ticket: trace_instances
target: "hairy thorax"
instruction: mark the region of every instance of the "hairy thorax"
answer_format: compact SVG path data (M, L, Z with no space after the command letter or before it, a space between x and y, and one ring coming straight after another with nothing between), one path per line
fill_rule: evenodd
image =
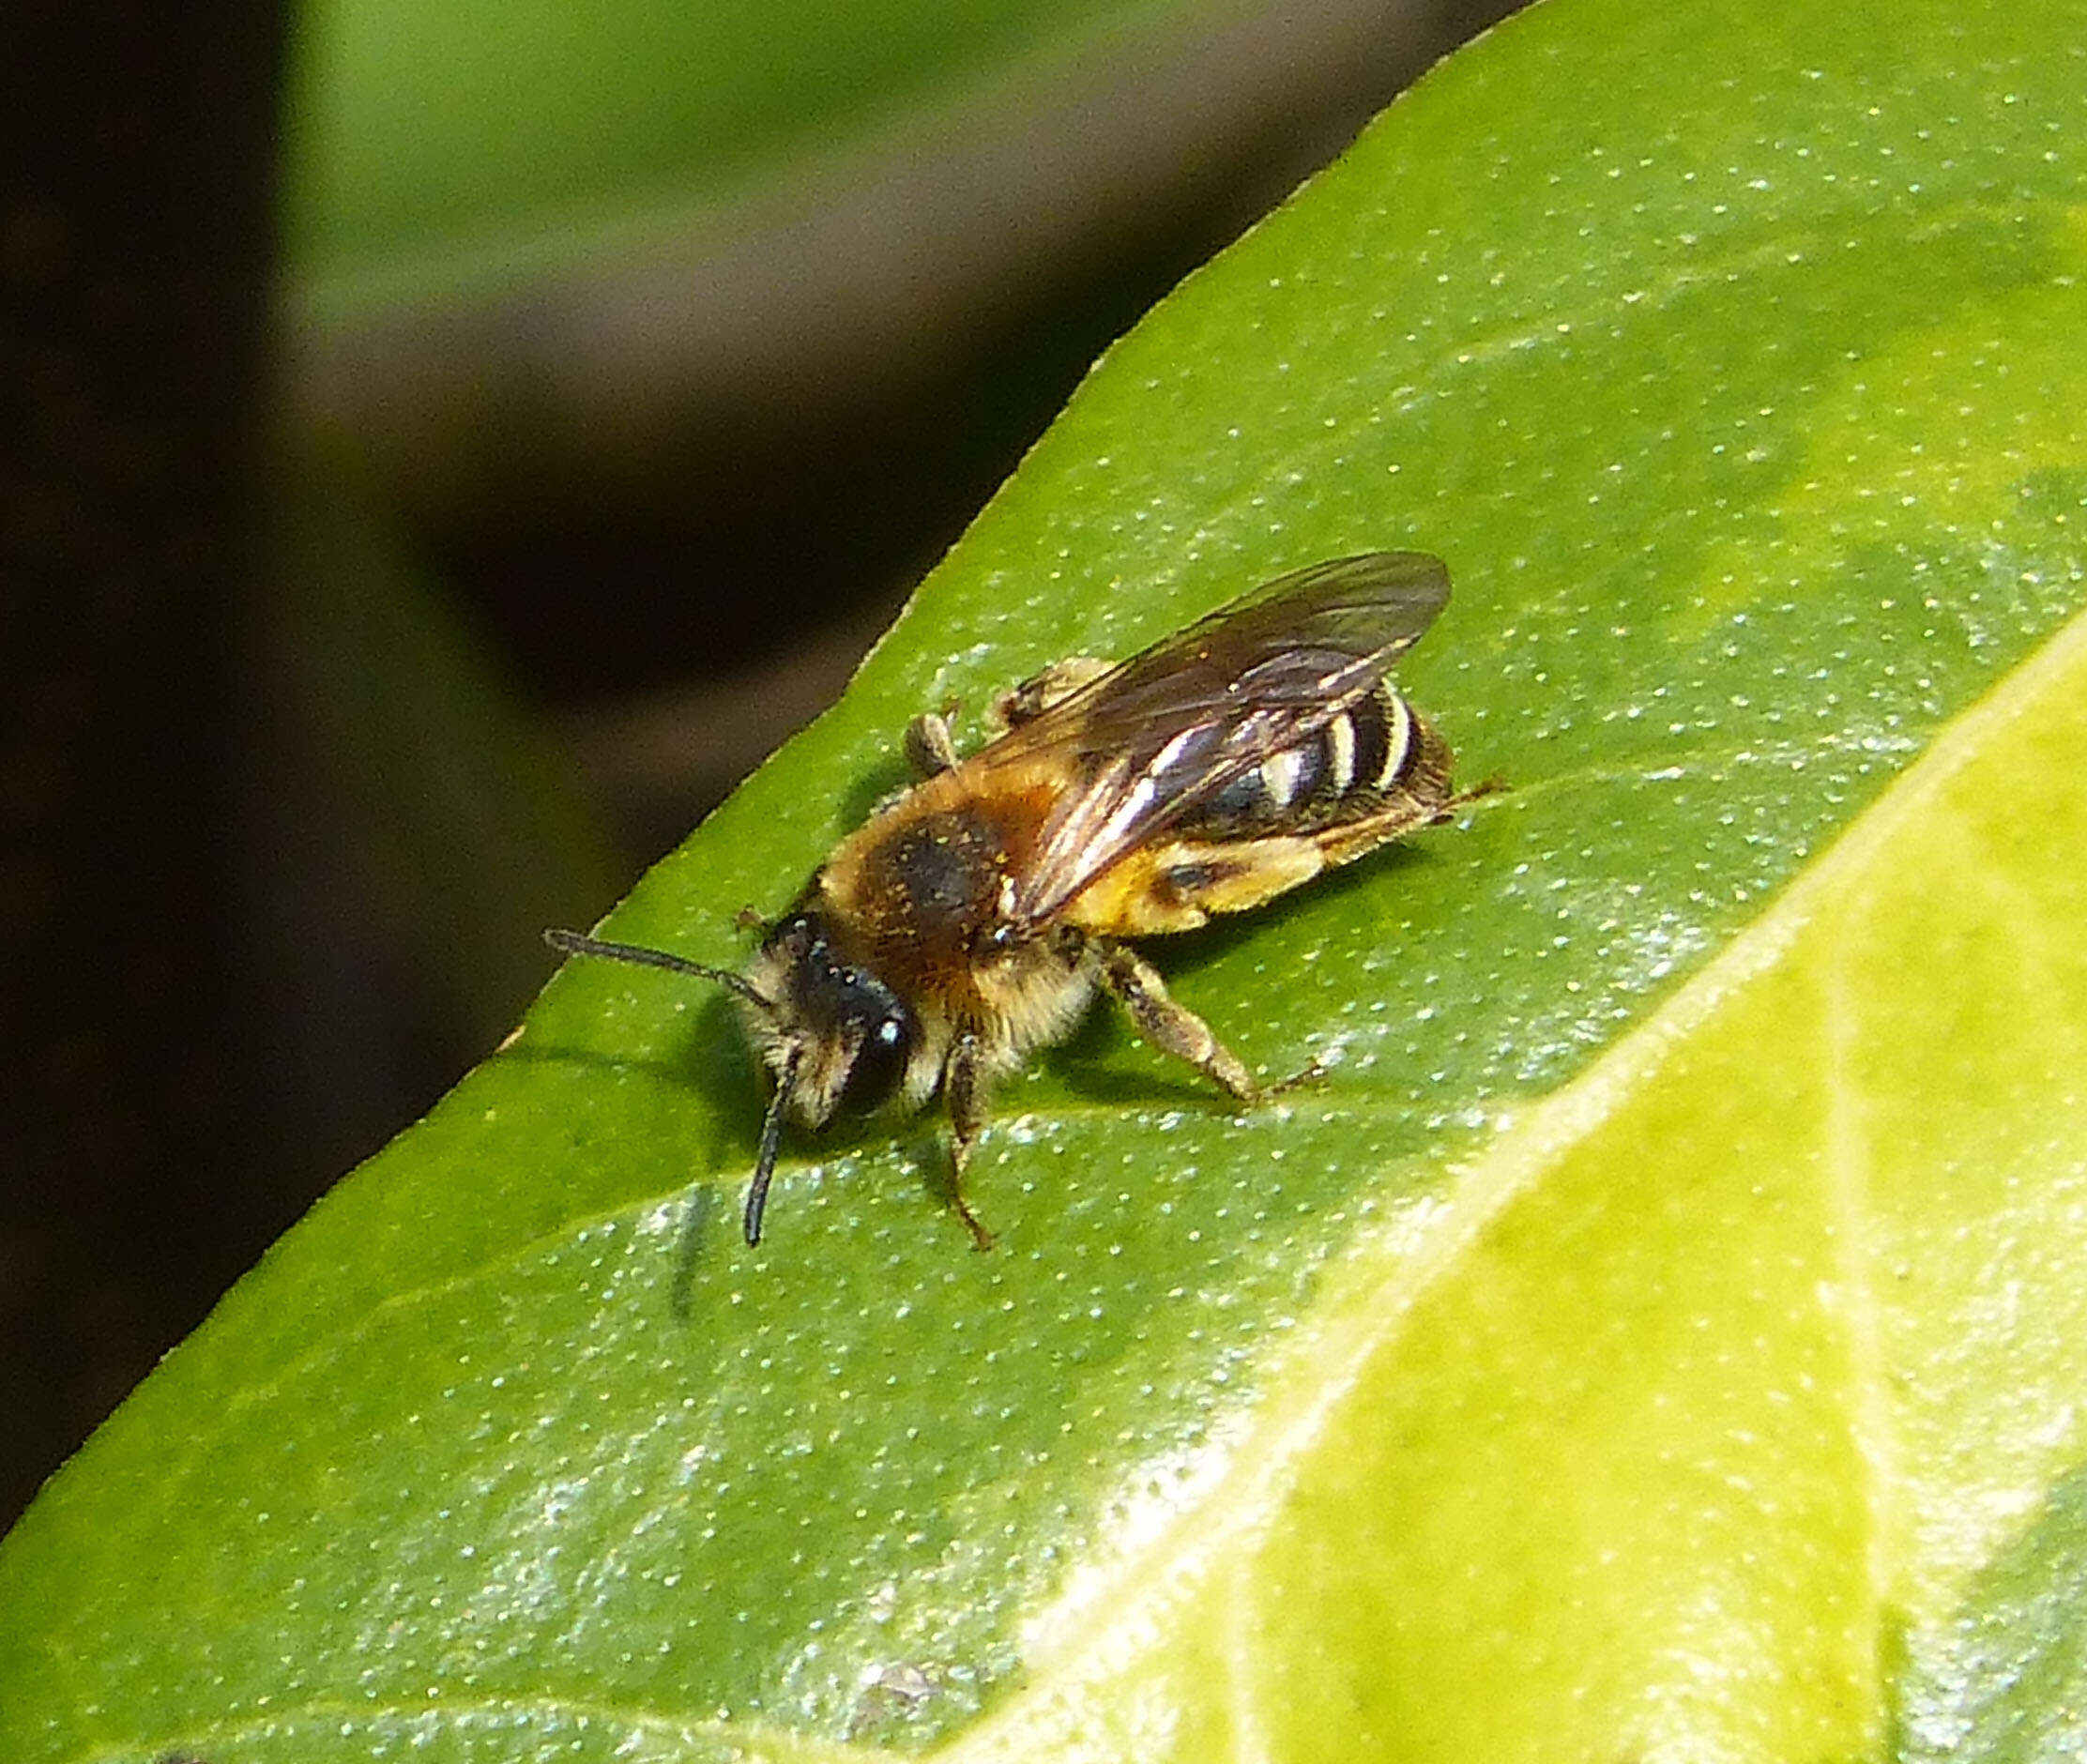
M927 1000L954 1030L979 1036L992 1063L1004 1064L1064 1033L1086 1007L1093 987L1093 961L1079 935L1060 927L1036 935L1021 935L1009 916L1017 879L1030 860L1059 792L1050 778L1002 780L991 793L979 791L962 768L925 782L839 846L815 882L815 892L860 940L860 958L909 996Z

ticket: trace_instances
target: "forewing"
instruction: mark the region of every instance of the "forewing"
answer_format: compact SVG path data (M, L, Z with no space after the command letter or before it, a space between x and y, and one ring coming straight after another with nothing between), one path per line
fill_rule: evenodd
M1331 560L1277 579L1139 653L984 750L970 764L986 772L1049 755L1067 766L1074 780L1045 827L1035 860L1018 879L1012 914L1017 923L1034 927L1059 912L1099 875L1270 754L1308 738L1373 687L1394 659L1424 634L1449 598L1448 573L1440 559L1420 553L1386 552Z

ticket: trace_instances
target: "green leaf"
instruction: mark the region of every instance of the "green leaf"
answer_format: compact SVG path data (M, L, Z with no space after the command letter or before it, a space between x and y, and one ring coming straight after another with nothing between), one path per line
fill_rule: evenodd
M659 230L866 148L897 127L917 131L930 116L1006 103L1078 58L1142 52L1237 9L1210 0L713 0L700 7L646 0L579 8L548 0L448 0L431 7L392 0L304 0L289 80L285 229L292 265L333 298L374 276L423 291L436 266L511 273L518 253L580 258L607 233Z
M304 859L345 872L353 892L384 903L383 922L408 928L416 946L404 951L431 1012L464 1049L498 1037L541 981L540 930L544 918L604 898L619 871L570 759L512 701L468 621L414 560L411 545L374 498L355 494L353 474L338 468L325 475L283 473L279 481L269 588L251 620L260 675L270 682L284 737L276 761L309 777L300 789L328 805L330 848Z
M1055 654L1120 652L1285 567L1368 546L1422 545L1450 560L1457 597L1400 675L1477 777L1500 771L1513 791L1273 910L1151 950L1182 997L1269 1073L1325 1058L1324 1082L1240 1118L1105 1020L1002 1091L969 1190L1003 1248L977 1256L943 1205L932 1120L791 1146L757 1254L733 1237L761 1095L724 1000L660 975L576 966L498 1057L313 1213L54 1483L0 1552L0 1755L14 1759L854 1758L884 1744L967 1758L2019 1757L2076 1750L2087 1310L2087 432L2085 9L1909 2L1887 10L1567 1L1531 12L1439 70L1334 169L1118 346L829 715L650 875L613 932L726 962L742 902L771 911L897 773L892 737L915 707L988 694ZM697 1234L678 1312L677 1241L692 1180Z

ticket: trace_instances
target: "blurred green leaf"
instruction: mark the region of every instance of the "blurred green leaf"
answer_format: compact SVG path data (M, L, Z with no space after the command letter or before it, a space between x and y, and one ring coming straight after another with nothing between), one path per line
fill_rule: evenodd
M309 0L300 10L290 86L286 228L292 261L306 275L364 274L388 260L442 257L499 242L503 255L541 230L677 212L742 195L753 182L804 169L967 92L973 100L1074 54L1101 54L1192 20L1237 10L1211 0L941 0L940 4L815 0L715 0L698 7L641 0L585 8L556 3L409 5L394 0Z
M613 893L620 870L570 758L517 702L465 614L447 599L395 521L343 470L285 476L281 482L269 585L251 622L260 641L253 669L278 698L277 721L290 753L276 754L326 806L327 863L348 874L356 895L377 905L373 917L404 940L434 1018L467 1051L495 1041L541 980L541 924Z
M1003 1091L971 1186L1003 1249L976 1256L943 1207L932 1121L791 1148L758 1254L733 1237L761 1096L724 1001L662 977L592 966L559 981L512 1045L316 1210L52 1485L0 1554L0 1752L11 1759L558 1759L856 1757L880 1742L970 1758L2049 1756L2077 1746L2080 1422L2087 1409L2087 418L2082 292L2087 10L1910 2L1882 11L1566 0L1524 17L1438 71L1337 166L1114 350L830 714L651 874L615 933L729 961L741 903L772 910L896 773L894 734L915 707L989 692L1058 653L1121 651L1285 567L1365 546L1422 545L1450 559L1457 598L1401 677L1501 798L1275 910L1153 950L1182 996L1268 1072L1329 1059L1321 1087L1240 1118L1105 1021ZM672 1304L687 1181L698 1225L683 1315Z

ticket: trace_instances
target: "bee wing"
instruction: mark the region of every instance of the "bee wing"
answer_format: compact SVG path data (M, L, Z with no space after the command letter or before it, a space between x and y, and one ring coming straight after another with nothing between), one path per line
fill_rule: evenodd
M1427 554L1386 551L1321 563L1274 580L1123 662L986 748L970 763L987 771L1048 756L1071 761L1074 780L1046 822L1034 860L1017 879L1011 917L1020 925L1038 926L1061 910L1098 876L1271 754L1307 739L1373 688L1392 662L1427 630L1450 596L1446 566Z

